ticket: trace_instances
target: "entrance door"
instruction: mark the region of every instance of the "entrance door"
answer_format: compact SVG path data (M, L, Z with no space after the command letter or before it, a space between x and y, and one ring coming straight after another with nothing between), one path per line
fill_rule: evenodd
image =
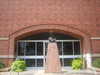
M24 42L20 41L18 44L18 54L19 58L24 60L26 63L27 67L32 67L36 68L40 67L38 68L43 67L44 67L44 49L43 51L44 47L43 42L35 42L31 41L33 42L29 41L28 42L26 41L22 41Z
M82 57L81 47L80 40L56 40L56 41L58 48L59 55L60 61L62 68L66 68L71 67L71 62L72 64L73 59L80 58ZM47 50L48 42L45 42L45 56L47 54Z
M28 68L44 68L45 66L46 57L47 51L48 42L50 41L47 40L22 40L18 41L18 54L19 58L24 60L25 61ZM63 68L66 67L71 67L71 63L73 59L80 57L81 57L81 53L80 42L79 40L58 40L56 41L58 46L59 56L61 64L61 65Z

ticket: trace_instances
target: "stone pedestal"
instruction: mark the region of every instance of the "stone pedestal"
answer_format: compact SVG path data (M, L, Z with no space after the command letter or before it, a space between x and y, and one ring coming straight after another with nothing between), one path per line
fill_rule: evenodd
M58 52L57 43L53 42L49 42L48 45L47 53L46 64L45 69L45 73L61 73L62 72L61 67L59 56Z

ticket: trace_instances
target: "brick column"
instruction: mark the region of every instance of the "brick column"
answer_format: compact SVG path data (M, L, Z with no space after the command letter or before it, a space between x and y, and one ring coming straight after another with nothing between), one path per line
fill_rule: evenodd
M61 66L59 58L58 50L57 45L57 43L53 42L49 42L48 44L47 55L46 62L45 73L61 73L62 71L61 70Z

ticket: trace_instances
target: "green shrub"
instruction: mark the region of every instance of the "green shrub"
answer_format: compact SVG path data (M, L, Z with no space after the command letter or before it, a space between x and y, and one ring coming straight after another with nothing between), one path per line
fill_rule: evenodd
M83 62L81 58L76 58L78 59L74 59L72 62L72 69L77 70L81 70L83 66Z
M0 61L0 69L5 68L5 64Z
M17 72L21 72L25 70L26 68L26 64L23 60L19 60L17 61L12 63L11 67L12 69L12 71ZM14 66L13 67L13 65L14 65Z
M98 68L100 68L100 59L95 59L93 62L92 66Z

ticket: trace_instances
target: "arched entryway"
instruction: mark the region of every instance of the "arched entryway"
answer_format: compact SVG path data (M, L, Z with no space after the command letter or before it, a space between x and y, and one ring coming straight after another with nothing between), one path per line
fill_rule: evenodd
M19 40L18 39L17 47L17 51L16 51L18 55L19 58L24 60L25 61L28 68L45 68L45 62L47 53L48 41L49 43L48 38L49 36L50 38L49 32L45 32L43 33L39 33L35 34L22 38ZM68 67L66 68L71 67L71 63L73 59L81 57L80 58L82 57L82 53L81 42L80 40L71 36L59 33L56 33L55 31L54 36L56 38L56 42L58 46L59 57L60 59L61 65L63 68Z
M47 33L52 30L52 31L61 35L67 36L74 39L72 40L76 40L78 43L79 41L79 47L81 43L81 47L80 50L81 48L80 55L81 53L84 54L91 53L91 49L89 36L83 32L82 32L79 30L69 27L62 25L37 25L35 26L26 28L16 32L12 34L11 33L10 40L9 51L9 55L14 55L15 50L17 46L17 42L19 41L20 43L22 38L24 41L21 42L28 42L23 39L25 39L25 37L29 37L30 35L34 35L34 36L40 33L44 33L43 34ZM74 50L75 41L71 41L70 42L71 47L72 45L72 50ZM65 44L62 42L64 42L64 37L63 39L63 40L59 41L58 42L62 44ZM37 65L39 63L37 61L39 61L41 60L36 60L36 62L38 63L35 65L39 66ZM67 40L65 40L66 45L68 42L68 38ZM45 43L42 41L41 40L42 44L47 44ZM41 61L45 63L44 59ZM63 63L64 62L65 61L61 59ZM64 67L64 63L63 64L62 66ZM44 47L47 45L43 45ZM34 37L36 38L37 37L39 36ZM74 59L73 56L72 59ZM33 39L35 40L37 39ZM29 42L31 41L27 41ZM37 40L36 42L38 42ZM44 65L43 63L42 65Z

